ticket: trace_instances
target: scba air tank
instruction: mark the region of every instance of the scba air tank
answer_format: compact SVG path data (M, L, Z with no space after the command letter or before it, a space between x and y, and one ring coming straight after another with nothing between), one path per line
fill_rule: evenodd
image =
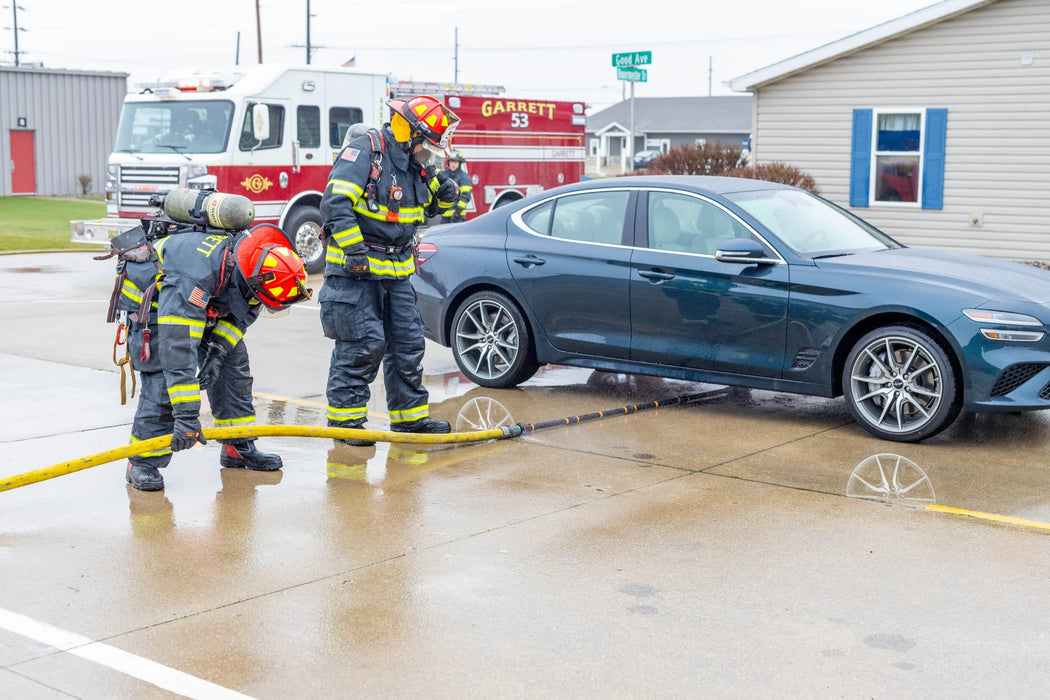
M176 222L204 225L227 230L246 230L253 224L255 215L254 206L250 200L243 196L216 192L207 190L183 189L175 189L164 195L163 210L166 215Z

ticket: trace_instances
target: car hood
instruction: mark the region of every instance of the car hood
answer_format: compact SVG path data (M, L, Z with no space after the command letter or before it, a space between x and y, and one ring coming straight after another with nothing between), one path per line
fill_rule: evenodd
M856 274L870 273L877 276L905 278L957 289L999 300L1011 300L1044 304L1050 302L1050 272L1030 265L998 259L939 250L918 248L901 248L816 260L817 266L822 269L837 269Z

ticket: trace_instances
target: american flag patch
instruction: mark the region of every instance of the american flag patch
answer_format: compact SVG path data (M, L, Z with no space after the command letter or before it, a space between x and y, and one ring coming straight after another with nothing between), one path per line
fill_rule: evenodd
M360 149L347 148L341 153L341 158L353 162L355 162L357 158L360 153Z
M194 287L187 300L192 304L201 308L206 308L208 304L208 296L200 287Z

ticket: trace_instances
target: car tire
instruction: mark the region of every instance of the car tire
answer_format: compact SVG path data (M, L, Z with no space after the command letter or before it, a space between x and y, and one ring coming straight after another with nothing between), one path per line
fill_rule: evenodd
M461 371L473 382L481 386L496 388L514 387L532 377L538 368L530 331L527 322L515 303L507 296L499 292L487 291L470 295L459 305L453 317L451 342L454 358Z
M295 246L296 251L303 259L307 272L312 274L322 272L325 264L325 244L322 228L323 220L320 211L316 206L304 205L296 208L286 221L286 233Z
M961 392L953 364L941 344L925 331L913 326L895 325L873 330L858 340L849 353L843 369L842 380L843 393L849 410L861 425L872 434L883 439L900 442L916 442L935 435L953 422L961 409Z

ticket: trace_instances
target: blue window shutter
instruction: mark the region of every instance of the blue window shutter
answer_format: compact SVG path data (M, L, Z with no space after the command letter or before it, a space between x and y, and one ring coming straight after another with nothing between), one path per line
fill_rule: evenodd
M850 207L869 207L869 201L871 154L873 111L869 109L853 109L850 186Z
M922 189L922 209L943 209L943 191L946 145L946 131L947 109L940 108L934 109L926 109L924 159Z

